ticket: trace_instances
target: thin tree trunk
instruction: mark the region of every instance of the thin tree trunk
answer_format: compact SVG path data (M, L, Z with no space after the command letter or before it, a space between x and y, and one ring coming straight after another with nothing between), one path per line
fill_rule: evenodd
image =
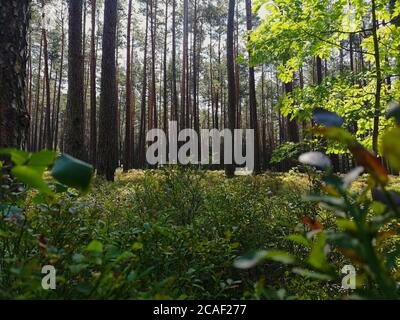
M96 49L96 20L97 0L91 0L91 44L90 83L90 140L90 160L93 166L96 167L97 157L97 122L96 83L96 66L97 62Z
M132 145L133 141L131 141L132 136L131 132L132 128L131 117L131 105L132 93L131 70L131 40L132 6L132 0L129 0L128 9L127 34L127 52L126 83L126 104L125 127L125 138L124 161L124 172L132 168Z
M184 0L184 8L183 31L183 40L182 61L181 84L181 123L180 125L181 129L184 129L186 125L187 101L187 89L188 59L188 16L189 8L188 10L189 3L188 5L188 0Z
M168 95L167 80L167 55L168 49L167 51L168 29L168 0L166 0L165 3L165 15L164 46L164 52L163 65L164 69L163 71L164 75L163 84L163 126L164 132L167 132L168 128L168 103L167 99Z
M149 17L149 5L147 1L146 10L146 21L145 42L144 47L143 70L142 86L141 107L141 121L140 125L139 148L139 167L144 169L145 163L145 155L146 149L145 145L146 133L146 100L147 78L147 63L148 39Z
M193 82L193 111L194 125L194 129L199 135L200 131L200 118L198 106L198 85L197 81L198 67L197 55L200 54L196 51L198 50L197 44L198 38L197 22L198 14L198 7L197 0L194 0L194 18L193 25L194 23L193 30L193 78L192 76ZM199 142L199 151L200 149L200 140Z
M157 0L152 0L151 3L152 8L151 17L151 28L152 50L152 71L151 73L152 77L150 94L149 113L149 130L153 129L158 127L157 103L156 92L156 72L155 68L156 62L156 38L157 18L156 20L157 12Z
M64 15L63 11L65 7L62 7L61 26L61 31L62 35L61 42L61 49L60 70L60 75L58 81L57 105L56 112L55 132L54 133L54 148L56 151L58 146L59 126L59 119L61 103L61 89L63 76L64 64L65 39Z
M235 0L229 0L228 22L227 29L227 66L228 88L228 128L232 131L232 136L236 125L236 98L235 75L234 46L234 26L235 4ZM234 144L232 140L232 164L225 164L225 172L228 177L233 177L235 172L235 167L233 163L234 155Z
M32 130L32 149L33 151L37 151L38 147L38 127L39 121L38 123L39 115L40 96L41 80L42 59L43 45L43 40L41 36L41 41L40 43L38 69L36 92L35 112L34 113L35 117L34 127Z
M172 107L173 109L171 113L171 117L173 121L178 121L178 108L179 110L178 103L177 82L176 61L176 0L173 0L173 11L172 16L173 20L172 25L172 76L173 80L172 87L172 99L173 99L172 103Z
M44 73L46 93L46 101L45 124L45 130L44 134L45 140L45 144L47 149L52 149L52 145L51 122L51 114L50 81L48 62L49 61L48 52L48 46L46 26L45 5L43 0L42 1L42 32L43 42L44 64Z
M372 0L372 31L374 47L374 53L376 72L376 88L375 97L374 114L373 137L372 136L373 142L373 150L377 155L378 153L379 126L380 118L381 99L382 79L382 73L381 69L380 60L379 41L377 32L378 27L378 23L376 15L376 1Z
M28 114L32 120L32 94L33 96L32 87L33 76L32 63L32 36L30 33L29 38L29 62L28 60L29 77L28 82L29 80L29 85L27 86L28 94ZM32 133L32 125L31 125L28 130L27 143L27 150L32 150L32 139L31 141Z
M255 141L254 150L254 173L256 174L260 173L260 164L259 135L259 131L257 111L256 89L255 86L255 74L254 67L249 66L249 88L250 122L250 128L254 130ZM251 0L246 0L246 4L247 30L250 33L252 30L252 7ZM249 56L249 61L251 58L251 53L249 50L248 54ZM248 41L250 41L250 37L248 37Z

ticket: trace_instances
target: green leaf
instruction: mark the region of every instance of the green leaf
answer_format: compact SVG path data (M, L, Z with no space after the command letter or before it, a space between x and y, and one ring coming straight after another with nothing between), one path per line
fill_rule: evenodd
M360 241L356 238L346 233L340 232L334 232L336 233L331 232L333 233L328 233L327 238L327 243L341 249L351 250L357 253L362 256L363 256Z
M344 143L349 148L353 147L357 144L357 140L347 131L341 128L335 127L332 127L328 128L317 128L313 130L318 134L322 135L332 140L340 143Z
M40 167L49 167L54 161L57 155L57 153L53 151L43 150L42 151L35 153L33 153L28 163L29 166Z
M326 274L320 273L313 271L305 269L298 268L294 268L292 271L297 274L298 274L304 277L313 279L327 281L332 280L332 277Z
M63 184L77 189L86 192L89 188L92 177L94 171L92 166L84 162L64 154L56 160L54 167L51 173L53 177Z
M13 149L0 149L0 154L4 155L8 155L11 157L12 163L13 161L15 165L21 165L26 163L30 156L30 153L24 151Z
M239 258L234 262L234 266L239 269L249 269L254 267L260 263L261 262L265 260L265 256L267 252L263 250L264 251L258 251Z
M239 258L235 261L234 266L240 269L249 269L254 267L260 263L266 260L270 260L283 263L284 264L292 264L297 260L294 256L286 252L275 250L269 251L264 250L260 251L254 252Z
M317 269L322 270L326 270L329 268L329 264L327 262L326 256L324 251L326 242L326 237L325 233L319 233L311 251L311 252L307 261L310 265Z
M87 269L88 265L86 264L77 264L75 265L71 265L68 267L73 274L77 274L86 269Z
M103 250L103 244L100 242L96 240L94 240L87 246L86 251L97 253L101 253Z
M272 251L268 251L265 257L266 259L271 260L285 264L291 264L295 263L296 259L294 256L288 253L283 251L274 250Z
M338 219L336 222L337 226L342 229L351 232L355 232L357 231L357 227L356 223L352 220L346 219Z
M39 167L33 168L32 167L19 165L12 169L12 174L22 182L32 187L37 188L41 192L47 194L51 194L52 192L48 185L44 182L43 177L43 173L46 168L42 167L39 170Z
M310 247L310 242L307 238L302 235L298 234L288 235L287 239L298 244L305 245L303 246Z
M324 195L308 195L303 197L303 198L305 201L314 202L325 203L332 206L342 208L342 207L344 204L344 200L345 199L336 197Z
M143 248L143 244L139 242L137 242L133 244L132 247L133 250L142 250Z
M393 169L400 170L400 141L399 143L400 137L400 128L396 126L396 128L390 130L386 133L384 135L382 139L382 152L383 156L387 159Z
M65 185L58 182L54 182L56 183L52 183L52 185L54 188L56 193L63 193L68 191L68 186Z

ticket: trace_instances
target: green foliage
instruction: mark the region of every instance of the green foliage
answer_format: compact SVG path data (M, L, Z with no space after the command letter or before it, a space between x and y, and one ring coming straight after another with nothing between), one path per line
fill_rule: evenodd
M93 167L87 164L68 155L61 155L57 160L53 168L51 173L53 177L57 179L61 183L67 185L86 192L89 187L93 173Z
M291 271L304 277L327 281L340 282L341 276L334 260L335 255L340 254L358 269L357 288L356 293L359 297L372 298L398 299L400 295L397 284L399 268L398 260L399 254L398 227L400 216L400 193L388 190L389 178L386 170L378 159L362 146L347 132L337 127L330 128L320 128L316 131L328 138L343 143L353 155L357 162L364 167L360 171L359 167L344 177L335 176L330 167L325 166L325 170L321 178L322 182L321 188L305 198L331 211L336 216L335 227L328 228L306 217L304 221L309 225L310 230L290 236L290 240L308 249L308 256L304 259L292 257L289 262L297 261L297 266ZM394 166L398 165L400 158L394 142L400 140L400 133L397 126L384 135L382 143L385 150L385 154ZM237 260L236 266L244 268L249 268L264 260L277 260L261 251L254 254L252 260L246 264L244 258ZM370 174L367 185L359 192L355 192L350 189L350 185L355 181L364 169ZM314 165L319 165L316 161L308 162L304 156L303 162ZM281 253L282 256L291 255L291 253ZM368 192L372 192L372 198L367 196Z
M42 193L48 195L52 195L53 193L43 176L46 170L53 167L51 174L58 182L67 186L75 188L84 192L88 190L94 171L92 166L85 163L68 155L62 155L58 157L57 153L52 151L44 150L34 153L30 153L23 151L12 149L0 149L0 155L10 156L9 157L14 165L11 168L11 173L22 182L31 187L35 188Z
M347 129L354 133L361 143L368 148L372 148L372 133L376 126L374 122L376 96L380 97L377 113L379 117L379 131L390 127L392 123L383 116L385 111L383 107L391 101L399 101L399 81L393 79L390 85L382 81L382 87L377 93L377 66L376 59L379 54L379 66L382 79L390 79L399 72L398 53L397 49L400 45L400 31L399 24L391 22L397 18L397 5L394 9L384 0L376 0L376 9L378 46L374 45L372 29L371 1L318 0L284 1L257 0L255 4L255 10L261 18L261 24L251 35L247 50L251 50L252 65L271 64L276 66L280 79L285 84L296 80L295 74L302 68L307 71L306 66L317 57L331 62L334 66L318 85L315 79L287 94L279 102L278 107L283 115L300 121L312 119L312 110L322 107L328 111L335 112L346 121ZM342 61L340 71L335 63L336 57L349 50L351 41L353 54L361 54L368 66L363 63L361 67L352 70ZM329 144L327 153L341 154L347 151L341 144ZM359 49L355 47L356 38L360 43ZM379 23L379 21L392 21L389 23Z
M271 249L275 247L292 248L291 244L285 238L297 225L302 212L311 212L313 207L301 199L301 185L308 183L305 177L294 181L290 175L284 176L239 177L232 180L225 179L222 172L203 172L191 167L169 167L159 170L139 171L117 176L116 183L110 183L97 178L92 192L80 196L71 192L56 193L53 198L29 189L4 171L2 183L0 214L0 254L0 298L39 299L218 299L263 298L284 299L295 296L318 297L325 296L319 284L312 282L307 283L309 293L305 293L297 280L276 262L268 267L269 278L267 284L263 275L267 269L259 268L254 273L244 273L234 267L234 261L240 254L254 247L265 248L275 261L286 261L291 258ZM54 265L57 271L57 291L46 291L41 288L41 266ZM279 290L283 280L287 285L287 291Z
M289 160L293 161L296 160L301 153L309 151L317 147L316 141L310 140L303 140L302 142L298 143L289 142L282 144L273 151L271 160L270 161L271 164L278 164L285 160Z

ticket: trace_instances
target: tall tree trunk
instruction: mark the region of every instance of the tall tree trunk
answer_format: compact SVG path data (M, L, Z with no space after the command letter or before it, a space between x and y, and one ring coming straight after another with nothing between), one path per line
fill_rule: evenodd
M212 43L213 45L212 38L212 27L210 23L210 35L209 54L209 65L210 81L209 79L210 85L210 94L211 112L212 124L212 128L216 128L215 119L215 113L214 111L215 107L214 98L215 100L214 88L213 63L212 59L213 53L212 55L213 51Z
M269 154L267 157L267 127L266 129L267 117L266 105L265 96L265 74L264 65L262 66L261 85L261 95L262 117L262 155L261 160L262 158L262 164L261 168L264 170L268 169L267 168L267 163L268 163L270 159ZM272 144L272 141L270 141L270 144Z
M220 106L220 100L222 101L222 96L220 96L220 90L218 89L216 93L215 110L215 121L216 125L215 128L218 129L220 128L219 117L219 110L220 108L222 112L222 102L221 104L221 109ZM218 75L219 87L222 87L222 83L221 60L221 33L219 33L218 36ZM221 128L223 127L223 123L221 123Z
M242 118L241 111L241 105L240 100L241 102L240 93L240 65L237 63L235 63L235 76L236 94L236 98L237 114L236 118L237 124L236 123L237 128L241 128L241 116ZM239 22L240 18L239 13L239 1L237 1L236 6L236 16L235 37L235 60L237 60L239 56L239 42L240 44L239 36L240 32L239 31ZM247 2L246 5L247 7Z
M87 1L90 1L88 0L83 0L83 18L82 39L82 52L83 60L84 80L84 95L83 93L84 100L83 98L84 104L84 112L86 116L86 112L87 108L86 109L87 97L87 92L88 88L87 86L88 82L85 80L87 79L86 74L87 76L86 67L86 29L87 9Z
M255 86L255 74L254 67L249 66L249 95L250 117L250 128L254 130L255 139L254 144L255 142L254 149L254 171L256 174L260 173L260 158L259 145L260 147L259 140L259 131L257 111L256 89ZM250 33L252 30L252 7L251 0L246 0L246 9L247 31ZM249 61L251 58L251 53L249 50L248 54L249 56ZM248 41L250 41L250 37L248 37Z
M92 164L96 167L97 157L97 114L96 91L96 66L97 62L96 51L96 20L97 0L91 0L91 42L90 77L90 140L90 160Z
M49 60L48 53L48 44L46 26L45 5L43 0L42 1L42 32L43 42L44 64L44 73L46 93L46 101L45 124L45 132L44 130L45 144L47 149L52 149L53 143L52 145L51 122L51 112L50 83L49 68L48 64Z
M59 121L61 102L61 89L63 78L64 62L65 40L64 13L64 6L62 6L61 13L61 48L60 69L60 75L58 81L57 99L56 116L54 132L54 148L56 151L58 146L59 126Z
M321 58L317 56L316 59L316 82L318 85L322 84L323 78L322 64L322 60Z
M287 117L288 131L288 139L290 142L294 142L297 143L300 141L299 134L299 130L297 122L294 118L292 121L290 114L288 118ZM285 83L285 93L287 94L291 94L293 91L293 82L288 82L290 83Z
M200 131L200 118L198 106L198 69L199 69L197 56L199 55L197 42L198 40L198 28L197 24L198 14L198 4L196 0L194 2L194 8L193 31L193 77L192 75L193 83L193 111L194 125L194 129L199 135ZM200 149L200 140L199 142L199 151Z
M376 86L375 99L374 112L373 139L373 150L377 155L378 153L379 125L380 119L382 81L382 74L380 60L379 42L378 35L378 23L376 15L376 1L372 0L372 9L371 7L372 15L372 31L374 47L374 53L376 72Z
M167 44L168 38L168 0L166 0L165 3L165 20L164 41L164 46L163 65L164 69L163 72L164 76L163 83L163 126L164 132L167 132L168 128L168 100L167 102L168 94L168 89L167 85L168 79L167 70L168 72L167 63L167 55L168 49L167 51L168 42Z
M231 131L233 135L236 124L236 97L235 74L234 47L234 27L235 5L235 0L229 0L228 22L227 29L227 67L228 89L228 127ZM228 177L233 177L235 172L234 157L234 144L232 140L232 164L225 164L225 172Z
M183 31L183 38L182 61L181 84L181 118L180 129L184 129L186 125L187 111L187 93L188 89L187 85L188 71L188 25L189 5L188 0L184 0L184 8Z
M43 39L41 38L39 53L38 71L37 80L36 90L36 94L35 99L36 97L34 116L34 126L32 126L32 149L33 151L37 151L38 147L38 135L39 113L40 97L41 79L42 59L43 43Z
M132 67L134 64L134 50L135 50L134 46L135 40L134 36L131 30L131 80L133 91L132 89L131 110L131 141L132 145L131 152L131 163L133 168L137 168L137 159L136 154L137 146L135 149L136 143L135 145L136 132L135 134L136 116L136 102L135 89L134 91L135 85L135 74Z
M30 13L30 0L9 0L7 1L1 1L0 20L0 147L11 147L22 148L25 144L30 120L26 104L26 82L27 48L27 30L29 25Z
M148 129L150 130L158 127L157 103L156 90L156 69L155 71L156 65L156 38L157 18L156 20L157 12L157 0L151 0L151 34L152 56L152 62L151 75L152 77L150 89L149 106L149 124Z
M44 103L45 99L46 87L47 86L43 85L41 96L40 111L39 131L39 137L38 146L38 150L42 149L44 146L44 132L43 128L44 122ZM45 75L43 75L42 82L45 83Z
M132 0L129 0L128 9L127 34L127 54L126 81L126 99L125 132L125 138L124 161L124 172L132 168L132 145L133 141L131 140L132 136L131 130L132 130L131 104L132 94L131 68L131 34L132 12Z
M177 82L176 61L176 0L173 0L172 27L172 82L172 104L171 117L172 121L178 121L178 108L179 110L178 103Z
M148 39L149 17L149 4L150 3L146 2L146 25L144 50L143 67L142 89L141 104L141 120L140 124L139 145L138 152L139 154L138 159L139 159L138 163L140 168L144 168L145 164L145 156L146 148L145 144L146 136L146 100L147 78L147 65L148 43Z
M29 37L29 48L28 69L28 79L29 83L27 87L28 95L28 114L32 119L32 98L33 94L32 89L33 76L32 63L32 34L30 34ZM32 150L32 142L31 138L32 134L31 125L28 130L27 143L27 150Z
M114 181L114 176L118 161L118 137L117 118L118 98L116 72L116 34L118 1L114 0L106 0L104 11L104 25L102 51L101 90L99 122L99 133L98 156L97 166L99 175L104 176L110 181Z
M82 49L82 0L69 0L69 28L68 65L68 96L65 127L65 144L64 148L65 152L79 159L85 159L84 134L84 103L83 98L84 90L83 75L84 77Z

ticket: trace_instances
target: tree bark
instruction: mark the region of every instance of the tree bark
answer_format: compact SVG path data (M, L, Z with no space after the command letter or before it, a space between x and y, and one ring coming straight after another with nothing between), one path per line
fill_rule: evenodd
M102 60L100 110L99 117L99 133L98 156L97 166L99 175L105 176L108 181L113 181L116 168L118 164L118 130L117 126L118 102L118 98L116 72L116 39L117 11L118 1L114 0L106 0L104 11L104 24L102 50L103 50Z
M168 80L167 69L168 71L167 64L167 55L168 49L167 51L168 42L167 44L168 36L168 0L166 0L165 3L165 20L164 41L164 45L163 66L164 70L163 71L164 78L163 79L163 129L167 134L168 126L168 100L167 102L168 94L168 89L167 84Z
M90 137L90 160L93 166L96 167L97 153L97 115L96 92L96 66L97 62L96 51L96 20L97 0L91 0L92 11L91 14L91 47L90 80Z
M59 119L61 103L61 89L63 77L64 63L65 40L64 14L63 9L64 11L64 7L62 7L61 14L61 34L62 32L61 41L61 49L60 70L60 75L58 81L57 103L54 133L54 148L56 151L58 146L59 126Z
M198 69L199 69L197 56L199 55L198 50L198 43L197 45L198 37L198 28L197 24L198 14L198 5L197 0L194 0L194 4L193 39L193 73L192 77L193 81L193 111L194 125L194 129L199 135L200 131L200 117L198 105ZM200 149L200 140L199 142L199 151Z
M47 37L45 9L45 4L43 0L42 1L42 32L43 42L44 64L44 73L46 93L46 101L45 124L45 132L44 130L45 144L47 149L51 150L53 146L52 140L51 125L51 112L50 83L49 68L48 61L49 63L48 50L48 42Z
M235 0L229 0L228 22L227 29L227 67L228 89L228 127L231 131L233 136L234 131L236 124L236 96L235 73L234 48L234 26L235 4ZM233 177L235 173L235 165L233 164L225 164L225 172L228 177ZM234 159L234 144L232 140L232 163Z
M0 147L6 147L21 148L25 145L27 133L29 128L30 118L27 111L26 100L26 77L27 55L28 46L27 41L27 32L30 16L30 0L10 0L6 1L2 0L0 6L1 7L0 14Z
M172 27L172 79L173 77L172 86L172 97L173 101L172 102L172 106L171 117L172 121L178 121L178 109L179 111L178 103L177 82L176 61L176 0L173 0L173 7L172 20L173 18Z
M379 126L380 118L381 99L382 81L382 74L380 60L379 41L377 32L378 30L378 26L376 14L376 1L372 0L372 31L374 47L374 53L376 72L376 90L375 95L374 114L373 137L372 136L373 142L373 150L377 155L378 153Z
M288 127L288 139L290 142L294 142L297 143L300 141L299 134L299 130L297 122L295 119L291 120L290 117L291 117L290 115L287 119ZM285 83L285 90L286 94L291 94L293 91L293 82L288 82L290 83Z
M181 84L181 117L180 129L184 129L186 125L187 111L187 93L188 89L187 85L188 63L188 14L189 8L188 10L189 3L188 5L188 0L184 0L184 8L183 31L183 38L182 61Z
M254 173L256 174L260 173L260 153L259 146L260 148L259 137L259 129L257 111L256 89L255 86L255 74L254 67L249 66L249 94L250 116L250 128L254 130L255 139L254 152L255 153L254 158ZM246 0L246 9L247 31L250 33L253 27L252 24L252 7L251 0ZM251 51L248 52L249 60L251 59ZM250 41L250 35L247 40Z
M132 136L131 129L132 131L131 114L132 86L131 75L131 34L132 12L132 0L129 0L128 9L127 34L127 56L126 79L126 104L125 127L125 137L124 160L124 171L127 171L132 168L132 139L131 141Z
M139 168L144 168L145 164L145 156L146 148L145 144L146 136L146 99L147 77L147 65L148 43L148 39L149 17L148 19L149 11L149 5L146 1L146 21L145 42L144 47L143 70L142 86L141 107L141 118L140 127L138 155L138 162Z
M65 127L65 137L64 146L65 152L79 159L85 160L86 156L84 141L84 103L83 99L84 91L84 85L83 76L84 76L82 48L82 0L69 0L69 32L68 68L68 96Z

